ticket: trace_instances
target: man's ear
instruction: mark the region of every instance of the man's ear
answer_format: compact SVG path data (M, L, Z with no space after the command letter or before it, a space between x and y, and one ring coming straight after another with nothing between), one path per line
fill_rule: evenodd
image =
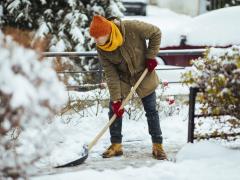
M114 19L113 22L118 26L120 26L120 21L118 19Z
M115 16L111 16L106 19L113 22L117 25L120 26L120 23L121 19L119 17Z

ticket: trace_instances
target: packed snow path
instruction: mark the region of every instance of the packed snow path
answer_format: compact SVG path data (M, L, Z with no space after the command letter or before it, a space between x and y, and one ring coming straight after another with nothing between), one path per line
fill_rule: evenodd
M79 171L84 170L91 170L89 169L100 171L109 170L107 169L118 170L123 169L130 166L131 167L137 168L144 167L149 167L161 162L161 161L153 159L152 157L151 150L151 143L147 144L143 141L137 140L133 141L127 141L123 142L123 148L124 152L123 156L116 157L112 158L102 158L101 155L102 152L94 151L90 152L88 157L86 161L82 164L77 166L64 168L56 168L40 169L42 170L37 173L37 176L45 175L58 174L69 172ZM175 162L177 152L182 148L175 144L168 144L166 141L164 148L168 156L169 161Z

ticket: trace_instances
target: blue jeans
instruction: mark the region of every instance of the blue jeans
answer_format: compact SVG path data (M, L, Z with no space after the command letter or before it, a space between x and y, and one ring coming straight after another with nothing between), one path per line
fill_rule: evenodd
M152 141L154 143L162 143L162 134L160 126L159 117L158 112L156 108L156 95L155 90L153 93L141 99L145 112L147 113L145 114L147 118L149 134L151 135ZM121 135L122 127L122 116L121 118L117 118L114 122L110 127L110 133L111 137L110 139L111 143L121 143L122 141L122 133ZM111 107L111 103L110 101L109 110L109 120L113 115L114 114Z

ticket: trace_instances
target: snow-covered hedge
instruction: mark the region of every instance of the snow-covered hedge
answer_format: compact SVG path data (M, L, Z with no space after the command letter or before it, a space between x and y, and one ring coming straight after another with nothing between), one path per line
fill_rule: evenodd
M200 102L203 103L203 113L224 114L232 115L240 120L240 46L233 46L229 48L213 48L209 49L204 57L200 59L193 61L194 71L190 71L184 74L184 79L186 83L197 86L204 90L204 92L200 97Z
M26 49L14 42L12 40L9 36L4 36L0 30L0 180L5 176L15 177L22 176L27 173L26 171L31 169L36 161L49 152L51 145L51 136L55 134L55 132L50 130L47 126L53 116L66 100L66 92L63 84L59 81L55 72L46 61L39 61L40 58L34 50Z

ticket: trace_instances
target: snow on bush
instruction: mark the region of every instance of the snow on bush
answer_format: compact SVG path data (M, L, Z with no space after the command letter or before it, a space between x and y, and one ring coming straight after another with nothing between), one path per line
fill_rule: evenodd
M219 48L212 48L208 50L204 58L193 61L193 66L196 71L190 71L184 74L184 78L186 83L194 85L204 90L204 93L200 95L200 102L203 104L202 111L205 115L206 113L221 114L226 114L234 116L240 120L240 57L240 46L231 46L233 47L223 49Z
M123 17L124 8L120 0L92 0L88 1L84 0L63 0L65 1L53 0L49 1L43 0L26 0L22 1L18 0L7 0L0 3L4 11L1 19L1 6L0 9L0 25L5 33L9 31L9 27L25 30L31 30L32 35L31 38L31 45L37 44L41 40L45 40L49 42L45 47L44 45L46 51L78 51L76 52L95 50L95 45L94 40L90 37L89 30L89 25L92 19L93 15L98 14L108 17L113 16ZM99 60L95 57L58 57L55 62L59 71L71 71L94 70L99 69ZM95 83L98 76L96 73L82 73L66 74L65 72L64 77L66 84L69 80L75 84Z
M32 50L23 48L13 41L9 36L4 36L0 31L0 179L6 176L13 177L25 176L37 160L38 160L49 152L51 147L51 137L55 135L55 130L51 132L51 130L47 126L53 116L66 101L66 97L64 85L59 81L55 72L46 61L40 61L37 53Z

